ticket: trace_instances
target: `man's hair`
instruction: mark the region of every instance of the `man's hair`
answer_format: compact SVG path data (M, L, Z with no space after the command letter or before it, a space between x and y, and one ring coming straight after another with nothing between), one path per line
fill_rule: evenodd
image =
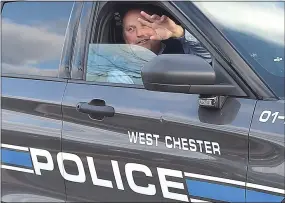
M123 41L124 39L124 32L123 21L127 13L132 10L136 10L143 11L149 14L150 15L156 14L161 16L162 15L163 15L162 11L159 7L151 5L149 5L145 3L137 2L139 3L125 3L121 4L118 8L118 12L120 17L120 28L118 28L122 31L120 31L122 39Z
M150 15L156 14L161 16L161 15L165 14L160 7L152 5L148 5L140 2L141 3L135 4L136 3L129 4L131 3L123 4L121 5L119 9L119 13L122 21L127 13L128 12L132 10L137 10L144 11Z

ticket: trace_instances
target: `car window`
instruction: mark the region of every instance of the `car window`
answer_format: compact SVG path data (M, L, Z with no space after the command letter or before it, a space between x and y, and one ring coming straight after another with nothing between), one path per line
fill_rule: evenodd
M251 66L254 70L278 96L284 98L284 69L285 63L284 50L285 46L284 39L284 2L207 2L200 1L194 3L216 26L224 35L241 55Z
M71 10L73 6L73 2L26 2L9 2L5 3L2 12L2 39L1 43L2 49L2 73L19 74L39 76L57 77L60 59L66 30Z
M143 47L137 45L119 44L90 44L89 46L87 68L86 81L107 82L112 83L131 84L142 85L141 74L141 69L144 65L157 55L151 51Z
M161 54L194 54L199 56L211 63L212 59L211 55L203 45L189 31L182 27L183 35L178 37L171 37L164 40L160 40L161 46L155 51L148 46L147 41L145 45L143 40L148 40L150 36L146 35L140 35L141 32L150 32L149 30L145 31L147 26L142 26L143 29L131 33L132 37L128 39L135 39L137 42L120 41L115 42L111 40L123 39L122 35L122 20L119 13L114 12L114 24L106 18L102 17L98 19L107 19L105 22L99 21L94 24L106 25L106 27L96 31L96 33L103 32L99 35L104 39L102 43L98 42L90 42L88 46L86 69L86 81L100 83L111 83L122 84L143 85L141 74L142 67L155 57ZM129 32L129 29L125 28L125 32ZM176 23L176 19L171 18ZM121 29L115 29L116 26Z

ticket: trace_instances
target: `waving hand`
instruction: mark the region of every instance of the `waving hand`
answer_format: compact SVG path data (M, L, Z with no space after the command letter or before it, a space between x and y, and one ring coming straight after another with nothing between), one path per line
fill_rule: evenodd
M141 15L148 20L141 19L143 18L138 18L138 21L142 23L142 24L151 28L155 31L156 34L151 36L150 39L153 40L164 40L168 39L172 37L180 37L182 36L184 32L182 27L178 25L172 20L168 17L164 15L162 16L161 17L155 14L151 16L145 12L143 11L142 10Z

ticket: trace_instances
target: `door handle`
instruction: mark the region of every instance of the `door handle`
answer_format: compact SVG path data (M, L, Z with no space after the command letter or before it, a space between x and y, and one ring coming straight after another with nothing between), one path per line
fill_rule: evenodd
M79 102L76 107L77 111L88 114L91 118L96 117L113 117L115 113L115 111L113 107L104 105L96 105L91 103L83 102Z

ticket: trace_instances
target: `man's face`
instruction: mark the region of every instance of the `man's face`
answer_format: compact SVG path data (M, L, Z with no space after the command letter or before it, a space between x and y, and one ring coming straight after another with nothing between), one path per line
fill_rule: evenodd
M125 43L130 44L134 44L145 47L146 48L154 52L157 52L160 46L160 41L156 40L150 40L150 36L154 35L155 31L151 28L141 24L138 20L138 18L140 18L144 19L141 15L139 10L130 10L125 16L123 20L123 33L125 41Z

